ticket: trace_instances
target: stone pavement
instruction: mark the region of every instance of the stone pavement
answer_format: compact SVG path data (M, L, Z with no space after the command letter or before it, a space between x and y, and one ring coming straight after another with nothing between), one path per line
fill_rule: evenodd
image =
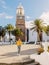
M15 45L6 45L0 46L0 63L7 63L7 64L16 63L25 62L27 58L28 59L30 57L28 56L37 52L37 48L41 47L38 45L34 45L28 44L30 45L22 45L21 50L21 52L19 56L17 54L17 46ZM33 60L32 59L32 61L33 61ZM1 65L2 64L0 64L0 65Z

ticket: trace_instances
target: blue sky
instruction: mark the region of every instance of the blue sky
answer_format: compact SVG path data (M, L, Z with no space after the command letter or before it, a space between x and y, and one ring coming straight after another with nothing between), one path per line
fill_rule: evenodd
M31 20L35 20L37 18L41 17L42 18L46 15L48 15L48 19L49 17L48 13L49 15L49 0L0 0L0 26L4 26L8 24L10 24L15 25L16 21L16 10L20 2L21 2L24 8L25 12L26 19L24 20L30 21ZM45 16L45 18L46 18L46 17Z

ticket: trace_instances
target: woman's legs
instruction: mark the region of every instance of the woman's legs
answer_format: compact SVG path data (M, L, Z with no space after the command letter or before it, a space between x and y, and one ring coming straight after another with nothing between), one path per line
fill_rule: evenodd
M18 54L20 54L21 46L18 46Z

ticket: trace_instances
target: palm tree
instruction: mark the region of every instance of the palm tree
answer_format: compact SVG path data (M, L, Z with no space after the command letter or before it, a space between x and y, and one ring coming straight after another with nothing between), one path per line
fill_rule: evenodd
M41 42L42 40L42 33L44 26L43 25L43 21L41 19L37 19L33 22L35 23L32 23L32 27L31 30L33 30L37 32L37 41Z
M10 41L10 36L11 32L14 28L15 27L10 24L9 24L5 27L9 34L9 43Z
M12 31L12 33L16 38L17 41L18 39L22 34L23 36L23 33L20 29L16 28Z

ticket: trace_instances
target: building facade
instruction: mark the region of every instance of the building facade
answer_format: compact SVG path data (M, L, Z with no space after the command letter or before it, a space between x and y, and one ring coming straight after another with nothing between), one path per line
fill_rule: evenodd
M25 13L24 13L24 9L23 6L20 3L19 6L17 7L17 10L16 10L16 28L19 28L23 32L24 35L23 36L20 36L21 40L24 41L24 42L27 41L28 42L34 41L37 42L37 32L36 31L34 32L29 29L29 28L26 28L26 25L25 26L26 22L25 22ZM49 36L48 36L43 32L43 36L42 36L42 39L43 41L47 41L48 40L49 41ZM28 24L27 24L27 27L28 27ZM29 27L30 27L30 24L29 24ZM29 23L29 22L28 22Z

